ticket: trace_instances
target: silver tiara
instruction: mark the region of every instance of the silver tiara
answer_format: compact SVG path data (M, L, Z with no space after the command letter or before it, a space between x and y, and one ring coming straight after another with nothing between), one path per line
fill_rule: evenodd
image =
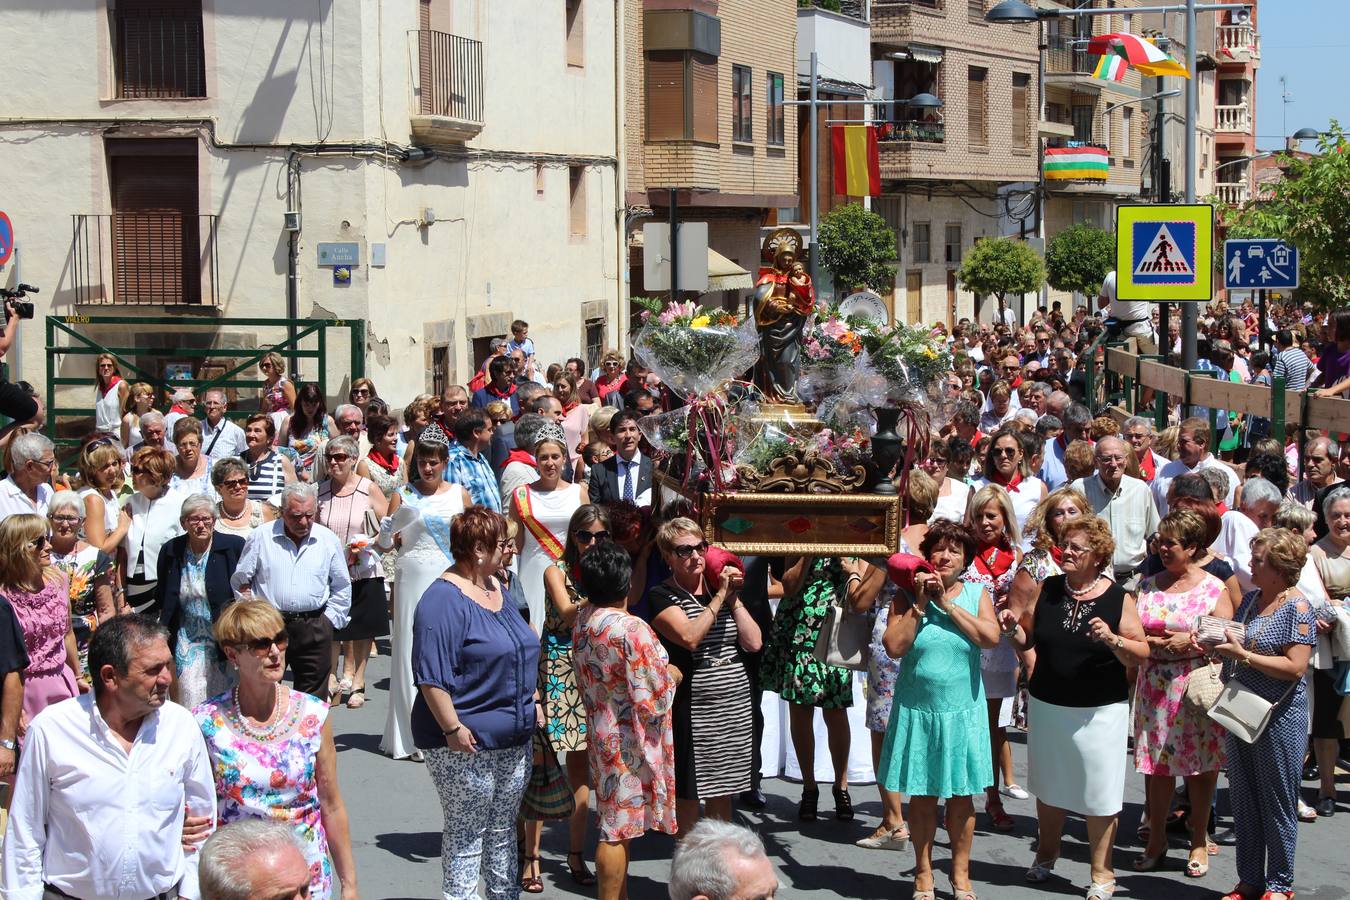
M535 446L544 441L554 441L565 447L567 443L566 436L563 428L555 422L549 422L540 428L535 439Z
M445 432L437 422L431 422L421 433L417 439L418 443L430 444L448 446L451 441Z

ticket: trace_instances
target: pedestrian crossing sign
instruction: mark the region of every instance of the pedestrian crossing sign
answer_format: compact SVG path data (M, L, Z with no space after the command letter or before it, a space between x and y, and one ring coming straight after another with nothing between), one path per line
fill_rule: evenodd
M1117 297L1122 300L1147 301L1208 301L1212 299L1213 257L1213 207L1206 204L1179 204L1175 205L1125 205L1117 208L1116 251Z

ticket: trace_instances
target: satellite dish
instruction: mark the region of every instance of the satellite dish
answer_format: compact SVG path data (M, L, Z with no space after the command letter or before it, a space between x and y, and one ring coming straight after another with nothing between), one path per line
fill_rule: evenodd
M874 324L879 326L889 324L889 311L883 299L876 293L869 291L861 291L850 295L841 302L839 308L841 313L846 316L862 315Z

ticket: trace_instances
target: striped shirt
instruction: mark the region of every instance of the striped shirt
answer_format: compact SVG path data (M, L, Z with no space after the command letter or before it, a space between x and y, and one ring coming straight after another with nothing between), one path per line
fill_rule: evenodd
M274 448L256 462L245 457L249 477L248 499L265 501L282 491L286 484L283 458Z
M1287 390L1300 392L1305 390L1312 374L1313 365L1301 348L1291 346L1278 354L1272 367L1272 377L1281 377L1285 379Z

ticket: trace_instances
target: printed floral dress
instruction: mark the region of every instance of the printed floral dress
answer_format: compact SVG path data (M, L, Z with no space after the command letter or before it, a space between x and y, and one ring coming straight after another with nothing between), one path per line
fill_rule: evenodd
M178 703L192 708L233 687L236 679L214 638L211 609L206 591L205 572L209 554L199 556L187 548L180 584L181 623L174 646L175 665L178 678Z
M793 596L784 598L777 609L761 665L762 689L775 692L786 702L829 709L849 708L852 704L852 671L843 667L829 666L815 659L814 649L829 606L842 603L846 579L839 558L819 558L811 561L802 588Z
M99 624L94 594L95 583L111 570L114 561L109 555L95 547L87 545L68 555L52 554L52 564L66 574L69 580L71 626L75 636L82 670L78 675L88 677L88 647L93 634Z
M1225 733L1223 728L1203 713L1190 710L1182 702L1190 672L1207 663L1197 654L1177 659L1151 657L1138 668L1134 706L1135 769L1145 775L1186 776L1218 771L1225 766ZM1165 593L1158 588L1154 577L1146 578L1139 588L1138 610L1145 633L1158 636L1165 631L1191 631L1198 616L1211 614L1224 590L1224 583L1208 573L1196 587L1181 593Z
M587 727L586 714L578 688L574 669L572 633L565 623L561 613L545 590L545 611L539 668L539 687L544 709L545 729L552 749L558 753L586 750L587 744ZM574 605L583 601L561 560L554 564L564 576L565 588Z
M677 832L675 764L672 724L675 684L668 671L668 654L648 624L621 609L586 606L579 611L573 631L573 658L578 688L585 707L589 729L589 762L596 800L601 840L609 842L631 839L653 829L671 834Z
M219 695L193 709L211 757L218 801L218 817L221 825L251 816L290 824L304 848L311 874L311 900L329 900L332 893L333 872L322 822L315 766L329 705L311 695L291 690L288 709L277 723L265 730L247 724L238 710L233 691Z
M890 607L898 590L898 585L888 579L879 594L874 605L875 616L871 638L868 665L867 694L865 725L871 731L885 734L889 723L896 679L901 669L902 659L891 657L884 648L883 639L888 623ZM901 552L907 552L902 544Z

